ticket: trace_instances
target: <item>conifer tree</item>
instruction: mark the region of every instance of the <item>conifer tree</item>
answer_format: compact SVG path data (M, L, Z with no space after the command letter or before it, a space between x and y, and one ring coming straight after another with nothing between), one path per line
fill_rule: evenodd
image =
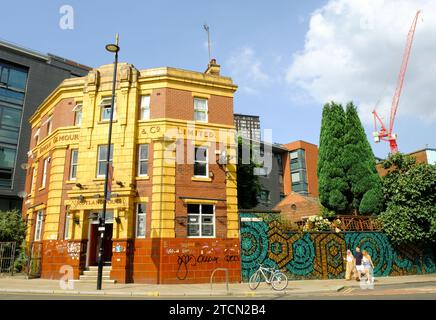
M344 149L343 156L343 166L346 179L349 186L349 192L347 196L350 211L354 211L354 213L367 214L376 214L380 213L383 207L383 198L381 180L376 170L376 161L373 153L360 120L355 106L351 102L346 105L345 122Z
M332 102L324 105L322 119L317 167L317 172L318 178L320 202L324 207L337 213L346 213L349 209L347 196L350 191L346 178L342 161L344 149L345 118L345 114L341 105Z

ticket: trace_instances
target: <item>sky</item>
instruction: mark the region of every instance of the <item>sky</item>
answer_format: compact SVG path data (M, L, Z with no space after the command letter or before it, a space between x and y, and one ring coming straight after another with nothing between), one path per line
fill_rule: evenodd
M375 108L385 119L389 113L399 71L407 34L417 10L422 9L418 22L394 129L398 136L399 150L407 153L427 147L436 148L436 107L432 94L436 88L436 4L430 0L317 0L307 1L213 0L176 0L118 1L108 0L80 1L76 0L28 1L17 0L3 2L0 23L0 39L44 53L52 53L94 67L111 63L114 57L103 49L106 43L114 42L115 32L120 34L120 61L131 63L139 69L168 66L203 72L208 64L207 36L202 24L207 23L210 28L212 57L221 65L221 74L232 78L239 87L234 100L234 112L259 115L262 129L272 129L273 142L284 143L296 140L303 140L317 144L319 140L322 106L332 100L345 105L349 100L355 103L376 156L385 157L389 151L388 143L375 144L372 140L373 123L371 111ZM62 10L67 4L69 12Z

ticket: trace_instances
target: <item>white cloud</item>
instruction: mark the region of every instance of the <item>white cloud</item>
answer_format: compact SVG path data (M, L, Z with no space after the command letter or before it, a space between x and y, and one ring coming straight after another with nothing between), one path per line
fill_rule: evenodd
M241 90L249 94L254 94L257 92L256 88L259 87L264 86L270 83L272 79L263 69L261 60L257 56L254 50L250 47L243 47L235 52L230 58L225 61L225 64L229 71L229 73L234 79L239 86Z
M320 104L332 100L344 103L351 100L358 104L362 118L366 122L372 121L371 112L379 99L378 111L382 114L388 115L395 88L408 32L417 9L423 10L417 24L416 31L397 116L415 116L430 122L436 122L436 100L434 96L436 89L436 15L436 2L431 0L408 1L404 0L352 0L330 0L325 6L315 11L310 18L309 29L306 36L304 49L294 55L292 63L287 71L286 81L294 88L299 87L303 89Z

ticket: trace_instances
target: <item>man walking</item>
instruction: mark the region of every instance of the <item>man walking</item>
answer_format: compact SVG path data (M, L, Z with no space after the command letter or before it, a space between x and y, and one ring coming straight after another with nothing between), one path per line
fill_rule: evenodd
M363 254L360 252L360 248L356 246L355 250L356 252L354 256L355 257L356 273L355 272L356 281L360 281L360 277L364 270L362 263Z

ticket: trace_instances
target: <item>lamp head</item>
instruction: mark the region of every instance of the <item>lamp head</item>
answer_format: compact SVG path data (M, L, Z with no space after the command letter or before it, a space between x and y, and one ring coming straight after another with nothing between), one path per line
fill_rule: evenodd
M120 49L118 45L114 44L107 44L105 47L107 51L114 53L118 52Z

